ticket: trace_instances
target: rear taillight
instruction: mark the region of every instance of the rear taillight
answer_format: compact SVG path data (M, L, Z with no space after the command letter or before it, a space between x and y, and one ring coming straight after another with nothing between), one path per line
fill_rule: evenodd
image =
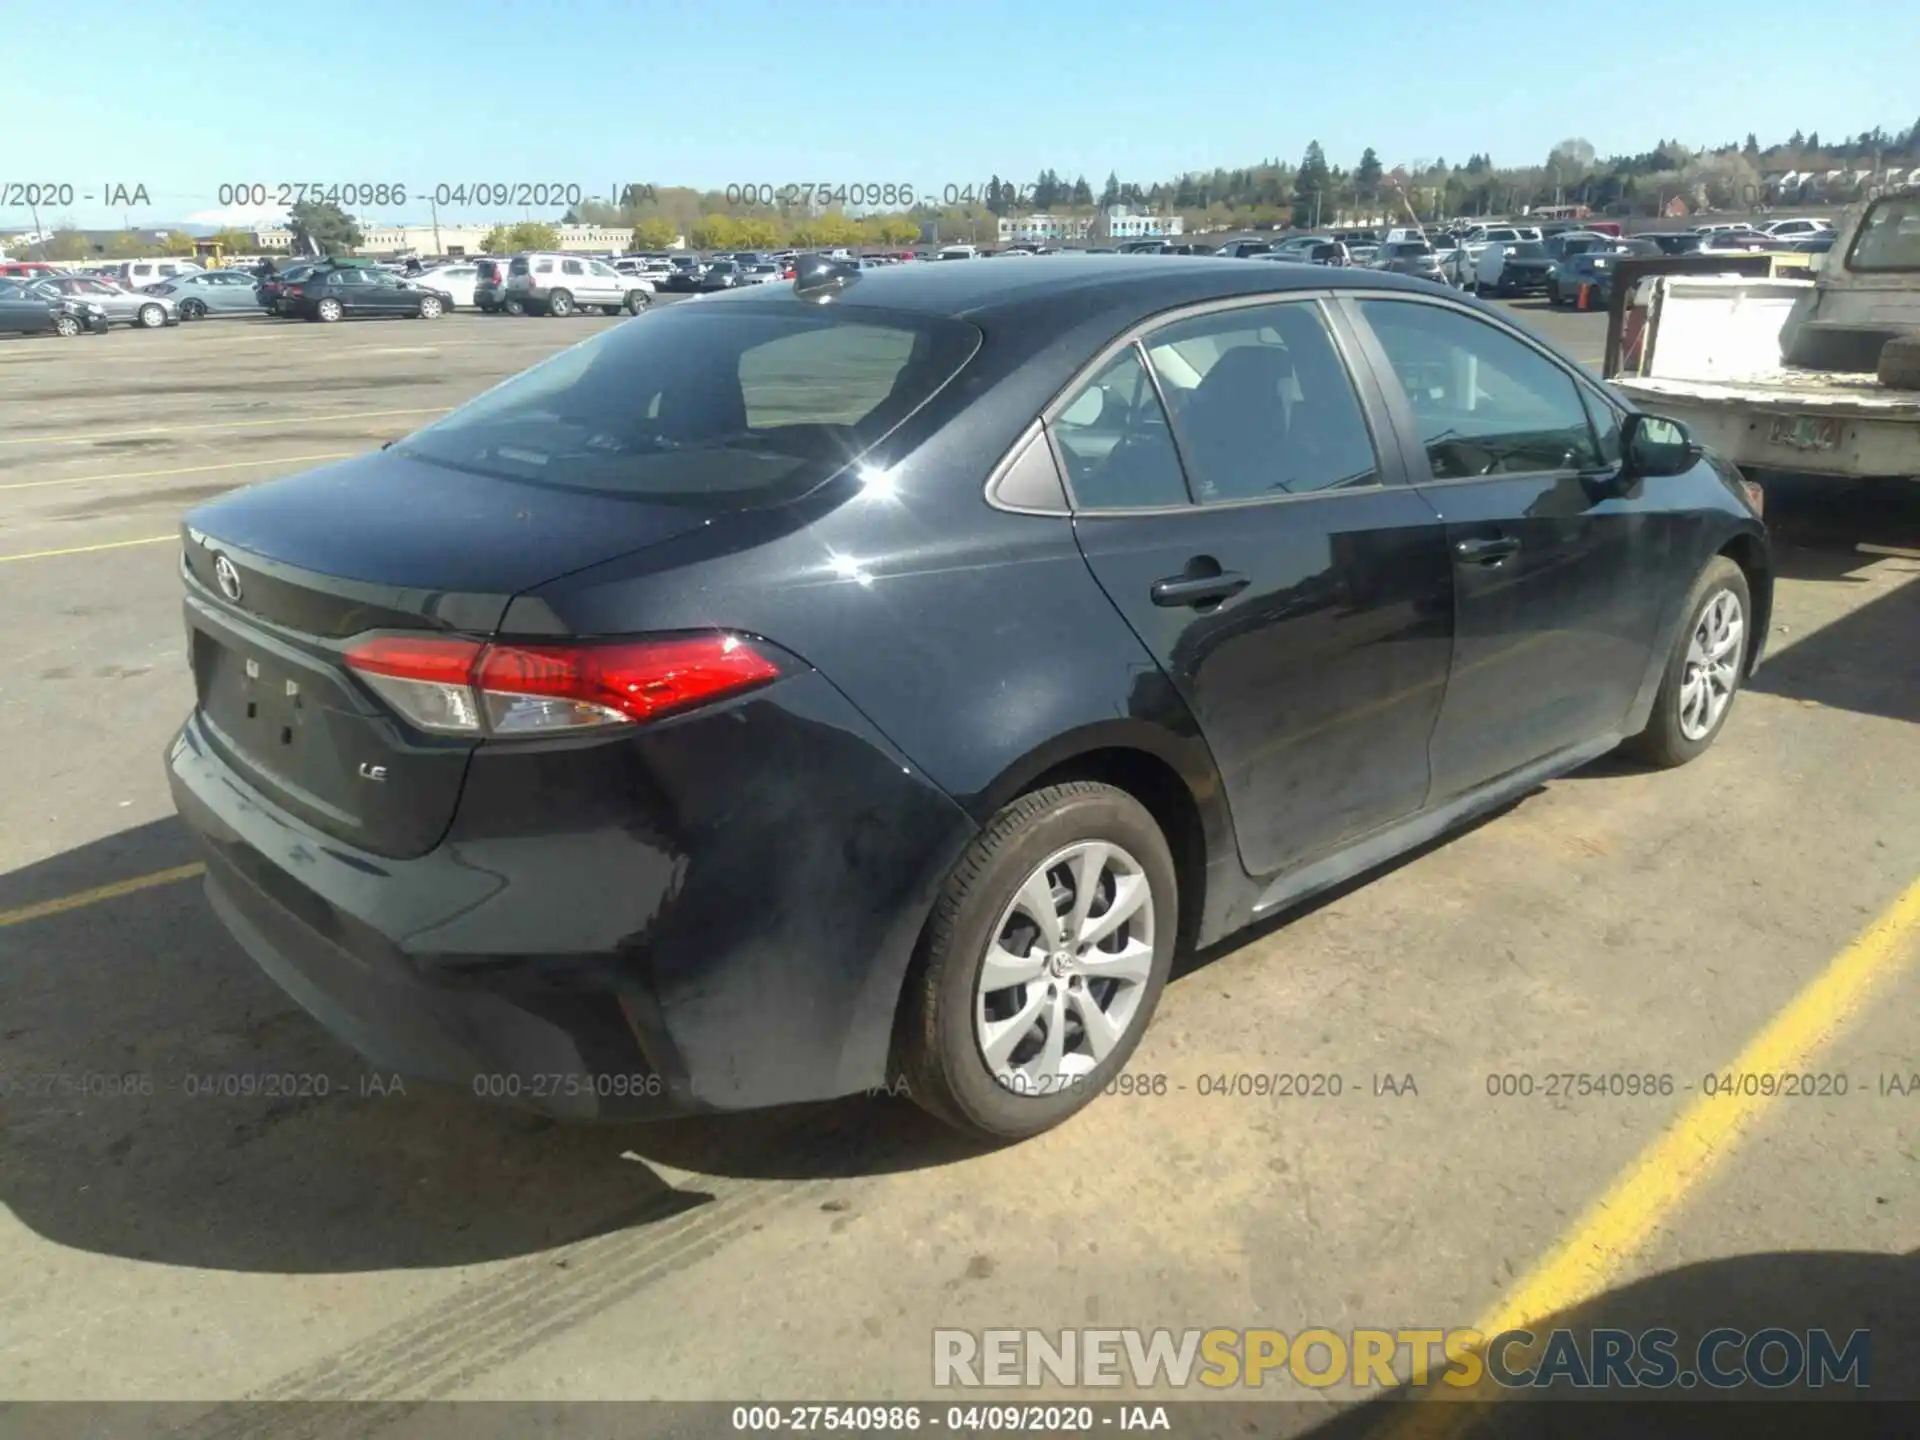
M289 285L284 287L283 292L286 296L297 297L303 296L304 292L303 287L296 285Z
M514 737L644 722L766 684L784 673L780 663L745 639L730 634L708 633L627 642L519 646L435 636L374 636L355 644L345 653L345 663L413 725L437 733Z

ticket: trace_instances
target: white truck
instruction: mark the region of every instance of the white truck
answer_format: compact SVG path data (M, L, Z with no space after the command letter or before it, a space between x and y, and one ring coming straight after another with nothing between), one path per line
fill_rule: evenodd
M1920 477L1920 187L1909 186L1863 202L1847 212L1832 250L1820 258L1811 278L1656 275L1638 281L1628 304L1629 318L1639 320L1632 360L1608 379L1642 408L1684 423L1695 439L1744 469L1860 478Z

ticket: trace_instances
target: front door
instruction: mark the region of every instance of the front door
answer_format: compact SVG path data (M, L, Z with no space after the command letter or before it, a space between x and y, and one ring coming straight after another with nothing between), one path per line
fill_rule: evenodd
M1094 575L1193 710L1223 779L1244 865L1256 877L1278 873L1420 809L1430 788L1426 745L1443 695L1452 630L1451 575L1440 524L1428 504L1403 481L1396 449L1356 385L1322 305L1309 298L1214 308L1162 325L1122 351L1048 420L1073 492L1078 540Z
M1614 413L1596 394L1591 414L1584 381L1513 328L1453 304L1382 297L1347 302L1358 326L1378 344L1377 361L1394 381L1389 398L1409 434L1417 487L1443 517L1455 575L1455 658L1432 746L1433 798L1441 802L1557 752L1617 735L1645 675L1667 591L1674 522L1646 491L1622 488Z

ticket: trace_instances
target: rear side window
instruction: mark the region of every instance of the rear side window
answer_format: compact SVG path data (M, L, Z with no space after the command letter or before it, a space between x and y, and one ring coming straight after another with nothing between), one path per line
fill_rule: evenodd
M1374 447L1356 391L1317 305L1293 303L1233 310L1175 323L1147 337L1146 349L1171 409L1195 498L1203 505L1374 484L1380 480Z
M479 474L672 503L738 508L784 503L807 492L859 457L956 374L979 349L981 332L965 322L890 311L690 306L657 312L607 331L542 363L399 443L395 452Z

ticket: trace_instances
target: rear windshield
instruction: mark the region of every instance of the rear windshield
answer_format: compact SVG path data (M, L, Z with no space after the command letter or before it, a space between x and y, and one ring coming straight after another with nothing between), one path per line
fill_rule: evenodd
M979 350L981 333L966 322L873 310L830 313L705 303L661 310L609 329L525 372L394 446L397 453L478 474L674 503L750 508L798 498L856 459L945 384Z
M1846 260L1847 269L1864 272L1920 271L1920 196L1876 201L1866 215Z
M1545 250L1542 242L1534 241L1518 241L1511 244L1508 254L1514 258L1544 258Z

